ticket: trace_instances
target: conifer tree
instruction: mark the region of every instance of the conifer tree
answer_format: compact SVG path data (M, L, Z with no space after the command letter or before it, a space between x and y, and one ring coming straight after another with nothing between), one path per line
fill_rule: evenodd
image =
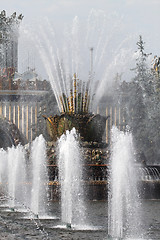
M129 97L127 103L126 101L127 111L127 121L132 131L135 140L135 144L137 148L137 152L141 152L145 153L149 143L148 139L146 135L146 129L148 118L146 108L147 110L146 105L148 95L148 91L149 71L147 64L147 57L150 55L145 53L144 46L144 41L142 40L142 36L139 36L139 40L136 44L138 48L137 52L138 56L136 60L136 66L133 70L135 71L135 76L132 80L130 84L128 86L128 93L127 93Z
M125 89L121 83L121 95L119 98L121 101L121 106L126 109L127 116L126 120L132 131L135 142L136 148L138 153L144 153L147 159L147 164L153 164L157 163L160 155L160 123L160 91L155 86L155 74L153 74L151 70L147 64L147 59L150 54L146 54L144 47L145 43L142 38L140 35L138 42L136 43L138 50L137 49L138 56L136 60L136 66L133 70L135 71L135 77L129 83L125 82Z
M150 70L148 67L147 63L147 59L150 54L151 56L151 53L145 53L144 47L145 43L143 40L141 34L139 37L139 41L136 43L138 50L137 49L138 57L136 60L136 66L133 70L135 71L136 75L134 79L135 82L139 84L139 85L142 89L143 97L150 93L150 89L148 88L148 84L150 80L151 77Z

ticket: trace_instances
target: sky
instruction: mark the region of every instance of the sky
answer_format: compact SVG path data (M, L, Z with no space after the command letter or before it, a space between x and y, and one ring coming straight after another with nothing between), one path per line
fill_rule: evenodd
M40 35L41 31L43 32L41 25L45 30L46 19L53 27L55 36L56 34L58 45L59 43L58 50L62 48L61 41L65 40L62 33L67 25L71 26L72 32L75 22L75 17L76 15L81 26L80 31L80 41L79 45L82 45L83 39L81 36L87 34L82 30L86 27L91 11L97 11L102 16L105 12L105 17L109 24L103 25L101 19L98 25L95 26L94 31L97 31L97 34L105 36L103 41L101 41L101 45L108 41L108 47L101 47L100 51L103 53L103 49L105 48L106 53L101 55L106 56L101 61L101 65L105 65L104 67L105 71L99 70L104 72L103 76L98 76L104 79L113 77L111 73L116 65L117 71L120 75L122 69L124 80L130 76L123 73L127 71L124 65L125 61L129 62L129 59L135 59L134 54L137 49L136 46L136 41L138 41L139 35L142 35L145 42L145 51L154 55L160 55L160 33L159 28L160 16L159 12L160 8L160 0L4 0L0 0L1 10L6 10L8 16L16 11L18 16L21 12L24 16L21 26L22 26L19 48L19 71L24 72L30 64L30 67L35 67L38 72L43 78L48 77L48 73L43 68L45 61L39 61L40 57L37 53L36 47L33 47L32 37L35 35L44 40L47 41L46 37ZM52 37L50 33L46 36L50 42L54 41L53 35ZM128 69L135 65L133 61L128 67ZM118 58L123 64L118 65ZM83 46L79 52L83 52ZM92 20L93 26L95 22ZM102 31L98 30L102 27ZM27 29L31 29L32 33ZM96 38L94 34L92 38ZM35 30L35 29L37 29L38 35ZM120 45L124 47L119 48ZM117 52L122 54L120 56ZM93 41L91 41L94 46Z
M129 29L133 28L140 31L151 31L155 36L157 31L157 26L160 16L159 17L160 1L158 0L4 0L0 0L0 5L2 10L5 9L9 15L13 12L22 13L25 17L23 22L27 23L41 19L46 15L50 19L56 24L60 25L61 24L72 20L76 15L80 17L80 19L85 19L88 15L91 9L101 9L108 13L115 12L120 15L123 16Z

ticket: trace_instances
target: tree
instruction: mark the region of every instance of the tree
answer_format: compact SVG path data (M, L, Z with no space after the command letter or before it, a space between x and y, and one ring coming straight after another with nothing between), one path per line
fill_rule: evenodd
M158 159L160 146L160 138L159 134L160 126L159 127L160 117L159 113L160 105L160 95L155 88L154 80L154 76L151 71L147 64L147 57L151 54L146 54L144 47L145 42L142 39L141 35L137 43L138 51L138 57L136 60L136 67L134 68L135 76L132 80L128 87L127 93L129 97L126 103L128 111L128 123L132 130L138 152L144 152L149 162L153 164Z
M134 81L142 88L142 92L144 99L145 97L147 96L145 95L150 93L150 88L148 88L148 83L150 82L151 76L150 69L148 68L147 61L148 56L152 54L151 53L147 54L144 49L145 42L143 40L141 35L139 36L139 40L136 44L138 48L138 50L136 51L138 54L138 58L136 60L136 66L133 70L135 71L136 75L134 79Z
M147 108L148 110L148 105L149 97L151 93L152 86L150 86L151 78L150 70L148 67L147 62L147 58L150 54L145 53L144 46L144 41L142 40L142 36L139 36L139 40L136 44L138 48L137 52L138 56L136 60L136 65L134 69L135 73L135 77L127 84L127 88L125 89L125 93L123 92L122 94L127 97L124 103L124 100L123 103L126 107L126 112L127 122L130 127L132 131L135 142L135 145L138 153L143 152L148 156L148 149L150 149L150 140L148 134L148 113Z

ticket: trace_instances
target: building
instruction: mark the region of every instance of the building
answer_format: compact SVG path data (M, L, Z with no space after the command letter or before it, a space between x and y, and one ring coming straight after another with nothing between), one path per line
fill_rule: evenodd
M18 71L18 31L19 25L23 17L21 13L17 18L15 11L10 17L6 17L6 13L4 9L0 14L0 64L0 86L4 85L5 88L11 89L11 80L15 72Z
M19 26L23 18L21 13L18 17L15 11L10 17L6 17L6 12L3 10L0 14L0 79L0 117L6 119L16 125L19 130L23 134L27 141L32 141L37 134L37 125L39 113L45 109L43 101L45 96L50 88L50 84L46 80L42 81L38 76L34 69L30 69L22 74L18 73L18 38L19 34L18 32Z

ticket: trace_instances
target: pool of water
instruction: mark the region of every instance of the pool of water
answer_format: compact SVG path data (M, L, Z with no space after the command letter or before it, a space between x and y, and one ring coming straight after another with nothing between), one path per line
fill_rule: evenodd
M71 229L67 229L65 225L61 222L60 209L60 204L57 202L52 202L48 208L48 211L45 216L40 216L38 219L26 210L22 208L8 209L4 202L1 201L0 210L0 240L7 239L25 239L30 239L34 240L39 239L69 240L84 240L82 239L91 240L107 240L107 202L95 201L90 201L86 203L87 215L88 219L84 226L83 221L80 226L75 226ZM142 204L141 212L141 227L143 235L132 239L148 239L152 240L155 239L160 240L160 201L156 200L144 200ZM137 221L140 221L138 218Z

